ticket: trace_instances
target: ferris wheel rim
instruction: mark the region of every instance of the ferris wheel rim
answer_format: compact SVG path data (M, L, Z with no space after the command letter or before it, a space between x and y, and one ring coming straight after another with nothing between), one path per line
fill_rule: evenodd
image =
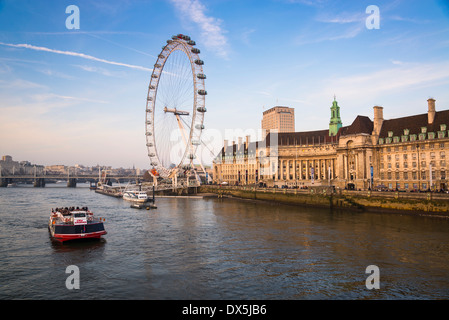
M200 141L201 133L204 128L205 96L207 93L205 89L205 78L202 67L204 63L199 57L200 50L196 48L188 36L179 35L172 37L172 40L167 40L167 44L163 48L157 59L152 72L148 89L146 109L146 135L148 155L152 166L164 177L168 177L174 171L181 168L188 154L190 161L193 161ZM155 137L155 119L157 95L159 89L160 79L167 61L172 54L177 51L180 51L185 54L190 64L192 75L193 92L192 115L187 142L185 142L185 148L179 161L172 168L164 166L158 154L158 148ZM192 139L196 139L194 144Z

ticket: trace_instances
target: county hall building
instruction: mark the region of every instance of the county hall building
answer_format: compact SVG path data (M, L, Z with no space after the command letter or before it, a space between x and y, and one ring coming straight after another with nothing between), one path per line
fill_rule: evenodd
M373 120L366 116L358 115L349 126L343 126L340 116L340 108L334 97L331 109L329 128L315 131L299 132L287 132L270 126L264 140L251 142L249 137L239 138L237 143L225 141L223 147L215 159L213 165L213 176L215 184L226 182L231 185L247 185L263 183L269 186L287 187L332 186L342 188L362 190L383 188L408 191L425 190L447 190L449 186L447 178L449 174L445 157L449 152L449 139L448 134L449 110L436 111L434 99L427 99L427 113L392 119L383 119L383 108L379 106L373 107ZM276 110L293 114L292 110L276 107L263 113L271 118L267 121L262 120L262 125L267 123L274 124L273 118Z

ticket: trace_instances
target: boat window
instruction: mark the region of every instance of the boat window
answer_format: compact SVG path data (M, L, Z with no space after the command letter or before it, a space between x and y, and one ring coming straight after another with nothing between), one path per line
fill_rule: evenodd
M74 216L76 218L85 217L85 213L75 213Z

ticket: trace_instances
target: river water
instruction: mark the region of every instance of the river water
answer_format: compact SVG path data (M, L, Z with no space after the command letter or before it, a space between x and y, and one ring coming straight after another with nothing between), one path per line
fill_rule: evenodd
M0 189L0 299L237 299L291 300L295 299L449 299L449 223L448 219L396 214L346 212L231 199L156 198L157 210L139 210L130 208L130 202L94 193L85 184L73 189L50 184L44 188L22 187ZM62 206L87 206L98 216L106 219L105 226L108 233L101 241L59 244L51 241L47 227L50 209ZM80 289L68 290L65 280L71 275L65 271L70 264L79 267ZM369 290L364 282L371 275L365 271L370 264L378 267L380 288Z

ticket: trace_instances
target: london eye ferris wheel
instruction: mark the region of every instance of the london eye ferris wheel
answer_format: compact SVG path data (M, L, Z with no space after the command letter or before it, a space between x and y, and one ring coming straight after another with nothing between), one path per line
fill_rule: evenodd
M179 34L172 37L163 48L157 59L152 72L148 90L146 106L146 144L151 165L163 179L173 177L179 169L188 162L192 165L198 147L201 143L201 133L204 128L205 100L207 93L205 89L205 81L206 77L203 71L203 61L199 58L200 50L195 47L196 43L188 36Z

